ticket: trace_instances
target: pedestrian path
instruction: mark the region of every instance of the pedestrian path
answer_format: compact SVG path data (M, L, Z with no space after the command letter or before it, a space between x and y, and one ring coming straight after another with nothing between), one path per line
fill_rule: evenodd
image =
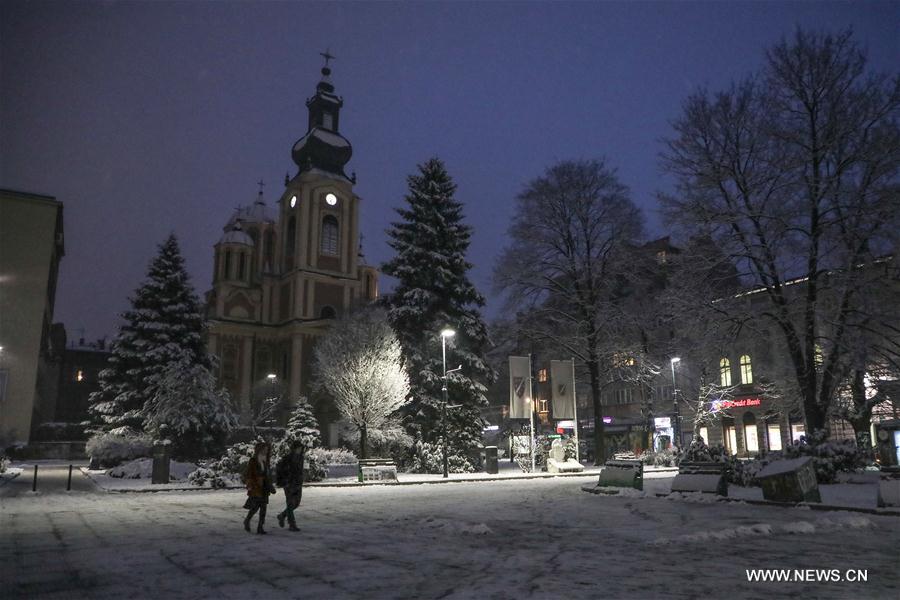
M38 461L34 463L17 463L16 466L22 469L21 474L0 486L0 497L13 497L31 494L51 495L73 493L95 493L99 491L97 485L88 477L83 474L80 469L81 464L72 464L71 475L71 482L69 478L69 463ZM35 484L35 465L37 465L37 478Z

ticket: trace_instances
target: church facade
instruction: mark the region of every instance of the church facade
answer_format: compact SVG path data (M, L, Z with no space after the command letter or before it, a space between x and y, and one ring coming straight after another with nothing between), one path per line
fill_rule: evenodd
M354 193L355 175L349 178L343 170L352 155L351 143L339 133L342 98L336 95L327 63L314 95L307 100L308 130L292 147L292 157L299 170L293 178L285 177L285 189L272 209L264 203L262 189L253 205L238 208L224 227L224 234L214 247L213 288L207 292L208 348L219 360L220 383L230 391L244 423L271 424L271 419L259 420L265 403L274 396L284 399L284 407L295 403L300 396L308 396L313 375L313 351L316 339L327 331L330 323L354 305L374 300L378 294L378 272L364 263L359 251L359 218L360 198ZM337 421L337 415L327 406L315 406L326 434L326 423ZM333 443L336 432L333 425L326 440Z

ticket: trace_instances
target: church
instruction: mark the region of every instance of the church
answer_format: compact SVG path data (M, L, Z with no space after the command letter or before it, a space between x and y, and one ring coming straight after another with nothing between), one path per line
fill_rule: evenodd
M344 99L336 95L328 62L332 57L325 53L326 62L314 95L307 100L308 130L292 147L292 158L298 169L296 175L285 177L285 189L272 209L266 204L261 190L253 205L238 207L227 222L221 239L215 245L212 289L206 293L209 351L219 358L219 382L229 390L244 424L269 425L284 420L284 409L296 403L299 396L310 396L315 340L326 332L330 323L354 305L375 300L378 294L378 274L375 268L364 263L359 248L359 210L361 199L354 193L355 175L349 176L343 170L353 154L350 142L340 134L340 113ZM330 406L314 406L323 434L323 441L335 445L337 415ZM260 417L269 398L284 398L284 404L274 417Z

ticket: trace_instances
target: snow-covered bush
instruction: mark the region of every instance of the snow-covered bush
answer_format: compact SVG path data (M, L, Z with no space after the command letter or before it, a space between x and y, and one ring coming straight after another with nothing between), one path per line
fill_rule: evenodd
M808 456L812 457L818 482L823 484L835 482L838 472L851 472L861 470L875 461L871 448L860 447L854 440L826 441L821 441L822 436L813 436L809 439L804 436L799 441L784 448L783 455L786 459L798 458Z
M326 465L341 464L354 464L358 463L358 458L352 451L341 448L334 449L322 448L315 448L307 454L314 456L321 462Z
M208 485L213 488L222 488L240 483L241 477L253 455L254 442L240 442L227 448L223 456L217 460L207 462L188 475L188 479L193 485L204 486Z
M153 463L153 459L149 458L143 458L130 461L108 470L106 475L116 478L139 479L149 479L152 477ZM181 481L188 477L190 473L196 469L197 464L174 461L170 461L170 481Z
M273 456L273 461L288 454L294 442L300 442L307 451L320 445L321 439L318 422L306 398L301 397L297 405L293 408L286 428L281 438L275 445Z
M7 469L9 466L10 462L9 458L4 455L5 454L0 454L0 473L4 473Z
M304 482L310 482L321 481L327 477L327 467L321 455L316 452L317 449L314 449L305 455L304 478Z
M409 472L420 473L443 473L443 450L440 443L432 444L419 440L414 444L414 452ZM448 456L448 472L459 473L475 472L475 468L468 457L452 453L453 447L451 446Z
M137 458L148 457L152 455L152 441L150 437L145 435L123 435L112 433L97 433L87 441L85 451L91 457L98 460L101 467L113 467L123 462Z
M32 441L48 442L65 441L85 441L88 437L85 428L89 423L49 422L38 424L32 436Z
M577 443L573 435L566 439L564 451L565 451L564 457L565 461L570 459L575 460L576 458L577 447Z
M414 441L412 437L407 433L400 422L395 419L390 419L381 426L367 431L367 447L369 451L369 456L391 458L399 466L404 466L409 460ZM360 430L346 422L341 426L340 437L342 442L352 448L356 454L359 454Z
M667 467L677 466L678 458L678 453L670 449L666 449L659 451L650 451L642 453L639 458L646 466Z

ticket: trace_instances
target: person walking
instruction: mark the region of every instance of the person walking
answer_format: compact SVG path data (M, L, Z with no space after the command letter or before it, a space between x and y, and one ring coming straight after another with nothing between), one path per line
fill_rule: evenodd
M259 516L256 532L258 534L265 534L264 525L269 495L277 492L272 484L270 476L270 448L266 442L257 442L254 448L254 454L248 464L244 479L247 489L248 498L244 506L249 511L244 521L244 527L247 532L251 531L250 523L253 516L258 512Z
M283 528L287 518L290 531L300 531L296 524L294 512L301 502L304 471L305 448L302 442L296 440L292 443L289 453L281 458L276 467L276 483L283 488L286 502L286 509L277 515L278 525Z

